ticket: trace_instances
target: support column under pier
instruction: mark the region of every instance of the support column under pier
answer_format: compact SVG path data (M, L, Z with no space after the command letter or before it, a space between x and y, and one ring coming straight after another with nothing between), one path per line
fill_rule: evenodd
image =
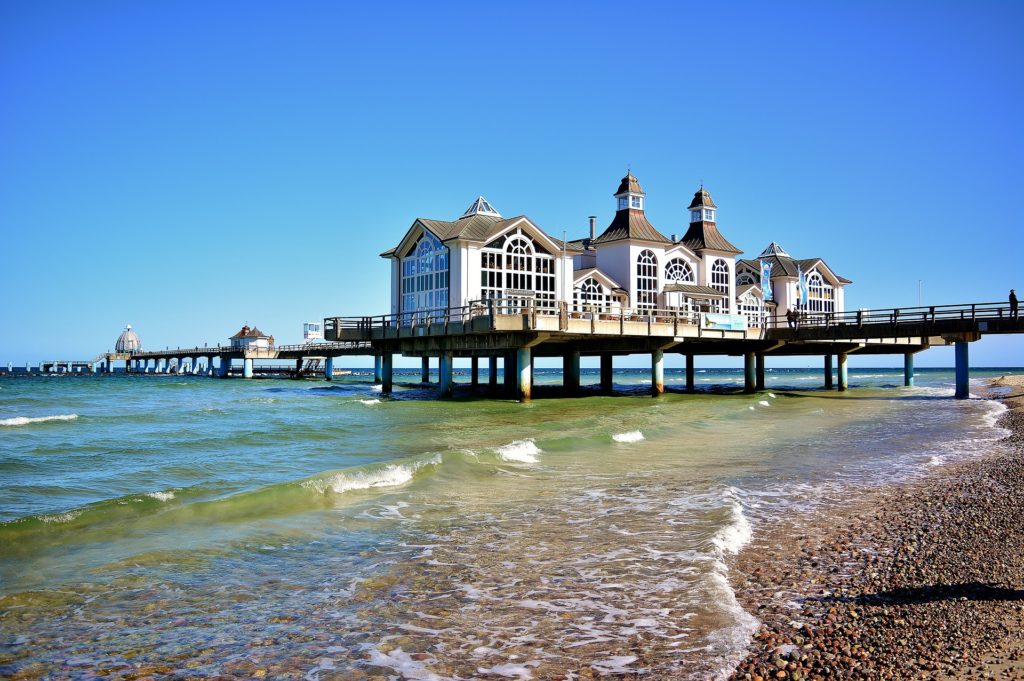
M830 391L833 387L833 367L832 354L824 355L824 388Z
M578 352L568 352L563 355L563 388L565 393L570 394L575 394L579 391L580 383L580 353Z
M334 357L326 357L325 359L324 376L325 381L333 381L334 365Z
M503 361L504 383L506 396L515 397L516 393L517 371L516 367L517 363L517 354L514 350L505 354Z
M439 373L440 395L443 398L448 398L452 396L454 392L453 371L452 362L453 364L453 356L451 352L446 351L440 353L439 360Z
M421 358L421 383L426 384L430 382L430 361L429 357L425 356Z
M228 357L220 356L220 364L218 372L218 376L221 378L225 378L229 377L232 360Z
M758 391L764 391L766 386L765 376L766 370L766 364L765 366L766 359L764 353L756 353L756 382L755 389Z
M493 391L495 391L497 387L498 360L497 356L490 356L488 359L488 378L489 388Z
M969 399L969 357L968 342L964 341L957 341L955 344L955 376L956 382L955 399Z
M253 366L253 359L249 358L245 358L243 361L243 377L247 379L253 378L254 371Z
M382 373L381 378L382 394L390 395L393 390L393 353L386 353L382 355Z
M686 386L686 393L692 393L695 391L695 367L694 360L695 358L693 354L685 354L686 364L685 374Z
M471 359L471 384L475 389L479 384L479 358L474 355Z
M532 352L530 348L519 348L516 355L517 396L520 401L529 401L531 397L532 381Z
M837 381L837 390L841 392L848 390L848 378L847 359L848 357L846 353L840 353L837 357L838 362Z
M651 361L652 395L656 397L664 394L664 354L663 350L653 350L651 356Z
M298 379L302 379L302 371L303 359L299 358L295 360L295 370L293 378Z
M756 365L754 352L746 352L744 355L744 392L749 393L755 392L756 386Z
M613 391L613 355L608 353L600 354L600 387L602 392L609 393Z
M904 353L904 383L905 387L914 387L914 353Z
M382 381L382 357L379 355L374 355L374 375L373 380L375 384L380 384Z

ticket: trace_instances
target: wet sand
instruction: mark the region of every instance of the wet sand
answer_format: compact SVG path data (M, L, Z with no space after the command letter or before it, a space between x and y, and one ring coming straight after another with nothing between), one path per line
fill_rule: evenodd
M738 558L731 577L741 603L762 622L748 656L733 675L734 679L909 679L1024 678L1024 432L1024 376L1014 376L992 381L993 394L1009 407L998 423L1012 433L989 452L972 460L938 467L921 481L875 490L806 524L783 524L760 533Z

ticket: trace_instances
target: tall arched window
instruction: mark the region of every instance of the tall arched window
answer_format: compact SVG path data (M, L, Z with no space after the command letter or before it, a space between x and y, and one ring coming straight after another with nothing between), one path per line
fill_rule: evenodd
M826 283L818 272L815 271L807 275L808 299L808 310L812 312L835 312L834 288Z
M431 309L447 308L449 303L449 275L448 250L438 239L428 232L424 232L415 245L402 260L401 268L402 278L401 286L402 296L402 314Z
M553 311L555 307L556 290L555 281L555 259L526 234L518 229L489 243L481 252L481 297L486 298L501 298L509 301L503 312L514 312L529 306L530 299L534 300L539 311Z
M611 307L612 297L601 284L592 277L588 277L575 291L574 310L580 312L609 312Z
M730 277L728 263L723 259L716 259L712 265L711 271L710 286L726 294L729 294L729 283Z
M676 258L668 262L665 269L665 275L666 281L674 283L695 283L695 276L692 268L686 261Z
M656 255L650 250L643 250L637 258L637 294L636 309L656 309L657 305L658 281L658 265Z

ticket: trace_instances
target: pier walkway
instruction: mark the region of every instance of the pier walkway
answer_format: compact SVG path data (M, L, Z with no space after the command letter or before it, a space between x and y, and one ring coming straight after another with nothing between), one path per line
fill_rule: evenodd
M795 325L782 318L766 318L753 327L746 316L652 309L642 312L570 312L566 303L540 310L529 301L495 299L461 307L394 315L324 318L324 342L268 347L209 346L123 353L104 353L89 361L50 361L39 364L42 372L111 371L114 361L124 361L128 373L186 373L225 377L235 374L234 361L241 360L240 375L246 378L265 373L333 378L335 357L374 356L374 375L386 395L393 390L393 356L421 357L423 382L430 380L430 358L437 358L441 397L453 394L453 359L471 359L471 383L478 386L480 359L487 360L490 388L498 393L498 361L503 362L505 394L527 401L530 397L535 357L561 357L565 389L569 394L579 389L581 357L600 357L600 388L611 392L614 356L650 354L652 393L664 393L664 353L678 353L686 359L686 391L694 390L694 358L698 356L743 356L745 391L764 390L766 358L784 356L822 356L824 386L842 391L848 388L847 363L849 355L901 355L904 359L904 383L913 386L915 354L930 347L955 345L956 398L969 397L969 344L988 334L1024 334L1024 321L1012 315L1006 302L865 310L841 313L804 313ZM256 361L287 360L292 365L256 366Z
M694 390L694 356L725 355L744 356L746 391L764 389L765 358L775 356L822 355L825 387L847 390L847 359L849 355L897 354L904 356L905 384L913 385L913 355L929 347L956 344L956 397L968 397L968 345L986 334L1024 333L1024 321L1012 317L1007 303L987 303L804 314L791 329L785 318L768 318L759 326L721 324L723 315L652 309L643 313L569 312L566 305L546 311L521 303L491 300L460 308L423 311L412 314L327 318L323 321L326 340L370 344L377 359L384 391L390 391L392 355L422 356L425 370L430 357L439 357L441 395L452 394L452 360L456 357L471 357L475 384L479 358L488 359L490 380L496 381L498 358L504 361L506 388L521 399L529 399L534 357L562 357L565 385L570 391L579 386L580 356L600 356L602 387L610 390L614 355L650 353L653 393L664 392L664 352L676 352L686 357L686 388ZM838 361L833 382L832 357Z

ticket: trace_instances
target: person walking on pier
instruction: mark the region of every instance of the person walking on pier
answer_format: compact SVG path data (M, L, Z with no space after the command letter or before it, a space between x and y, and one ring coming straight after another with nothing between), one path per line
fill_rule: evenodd
M796 312L792 308L788 308L786 313L786 317L789 328L796 328Z
M1012 320L1016 321L1019 317L1018 306L1018 299L1014 289L1011 289L1009 294L1010 316Z

